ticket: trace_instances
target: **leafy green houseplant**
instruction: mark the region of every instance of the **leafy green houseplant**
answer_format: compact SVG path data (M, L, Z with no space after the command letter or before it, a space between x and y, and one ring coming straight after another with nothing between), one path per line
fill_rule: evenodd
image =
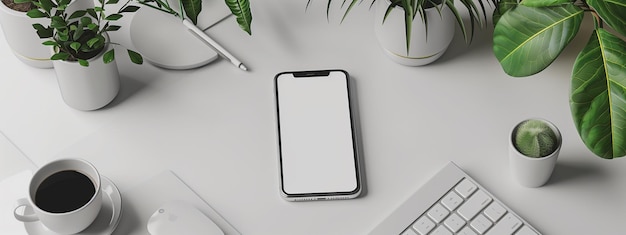
M482 26L484 22L481 16L481 12L485 18L486 16L485 4L480 0L478 1L480 10L473 0L459 0L468 11L471 25L471 30L469 34L461 15L454 3L454 0L377 0L379 1L388 1L389 3L384 13L384 16L379 23L384 24L387 20L389 15L399 7L403 10L404 20L404 28L406 52L409 53L413 26L415 19L420 19L422 23L428 27L429 16L426 13L427 9L435 8L441 17L443 7L446 6L451 10L457 23L461 29L466 42L470 43L474 32L474 27L476 23ZM346 8L342 18L342 22L357 3L363 2L360 0L356 0L348 1L344 0L341 6ZM327 5L327 15L330 11L332 0L328 0ZM376 0L372 0L370 6L374 5ZM426 34L430 30L438 30L426 28ZM313 0L308 0L307 7L311 2ZM496 0L490 0L495 4Z
M624 1L612 0L524 0L520 2L516 0L501 0L494 14L495 26L493 40L493 50L503 69L508 74L515 77L529 76L542 71L554 61L577 34L586 11L594 23L594 30L585 46L579 54L574 63L571 78L570 103L571 113L578 132L585 145L596 155L603 158L610 159L626 155L626 92L626 43L623 39L626 35L626 5Z
M515 130L514 135L514 145L518 151L528 157L535 158L539 158L547 156L551 154L558 149L560 143L557 135L547 123L543 121L535 119L529 119L519 124Z
M94 57L104 50L106 44L111 44L118 45L107 40L104 35L108 32L120 30L121 26L112 24L116 21L123 17L123 13L129 13L137 11L139 7L128 5L130 0L123 5L118 12L108 15L105 12L105 5L117 4L119 0L99 0L100 6L68 12L66 10L72 1L70 0L14 0L19 3L30 2L38 7L27 12L27 15L32 18L48 18L50 23L45 26L39 23L32 25L41 39L49 39L43 44L55 48L51 60L76 61L83 66L89 66L88 60ZM139 64L143 63L143 59L140 54L131 50L127 49L127 52L132 62ZM111 63L115 58L115 49L112 48L104 53L103 58L105 63Z
M190 20L193 24L197 24L197 19L202 10L202 0L177 0L181 9L174 9L168 0L136 0L141 4L167 13L179 18L184 19L185 17ZM234 14L239 25L242 29L249 34L251 34L251 29L252 15L250 9L250 4L248 0L225 0L226 5L229 7L230 11Z

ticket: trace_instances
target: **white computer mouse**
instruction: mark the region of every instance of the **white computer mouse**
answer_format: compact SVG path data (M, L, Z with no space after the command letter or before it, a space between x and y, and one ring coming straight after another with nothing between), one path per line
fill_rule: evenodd
M188 203L181 201L174 201L164 204L155 211L148 221L147 228L151 235L177 235L181 234L190 235L224 235L224 232L208 217L194 206Z

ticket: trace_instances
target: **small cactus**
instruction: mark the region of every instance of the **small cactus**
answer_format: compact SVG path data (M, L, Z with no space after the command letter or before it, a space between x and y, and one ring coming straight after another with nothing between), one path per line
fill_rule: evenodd
M558 147L560 143L556 133L545 121L532 119L524 121L518 125L515 132L514 141L515 146L518 151L526 156L534 158L539 158L547 156L555 151Z

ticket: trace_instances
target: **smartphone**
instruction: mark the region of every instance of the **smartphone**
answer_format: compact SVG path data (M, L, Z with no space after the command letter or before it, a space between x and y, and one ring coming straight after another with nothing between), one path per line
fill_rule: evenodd
M315 71L284 72L276 75L275 79L280 175L280 191L283 198L289 201L305 201L320 200L349 199L358 197L361 192L361 181L359 167L359 160L357 144L349 93L349 76L347 72L342 70L319 70Z

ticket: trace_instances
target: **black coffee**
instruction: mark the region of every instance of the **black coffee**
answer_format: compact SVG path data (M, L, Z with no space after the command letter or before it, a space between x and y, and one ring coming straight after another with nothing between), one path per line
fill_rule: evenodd
M35 196L35 204L43 210L53 213L61 213L73 211L81 207L90 201L95 192L95 187L92 181L85 175L76 171L70 170L56 172L44 180L37 189Z

